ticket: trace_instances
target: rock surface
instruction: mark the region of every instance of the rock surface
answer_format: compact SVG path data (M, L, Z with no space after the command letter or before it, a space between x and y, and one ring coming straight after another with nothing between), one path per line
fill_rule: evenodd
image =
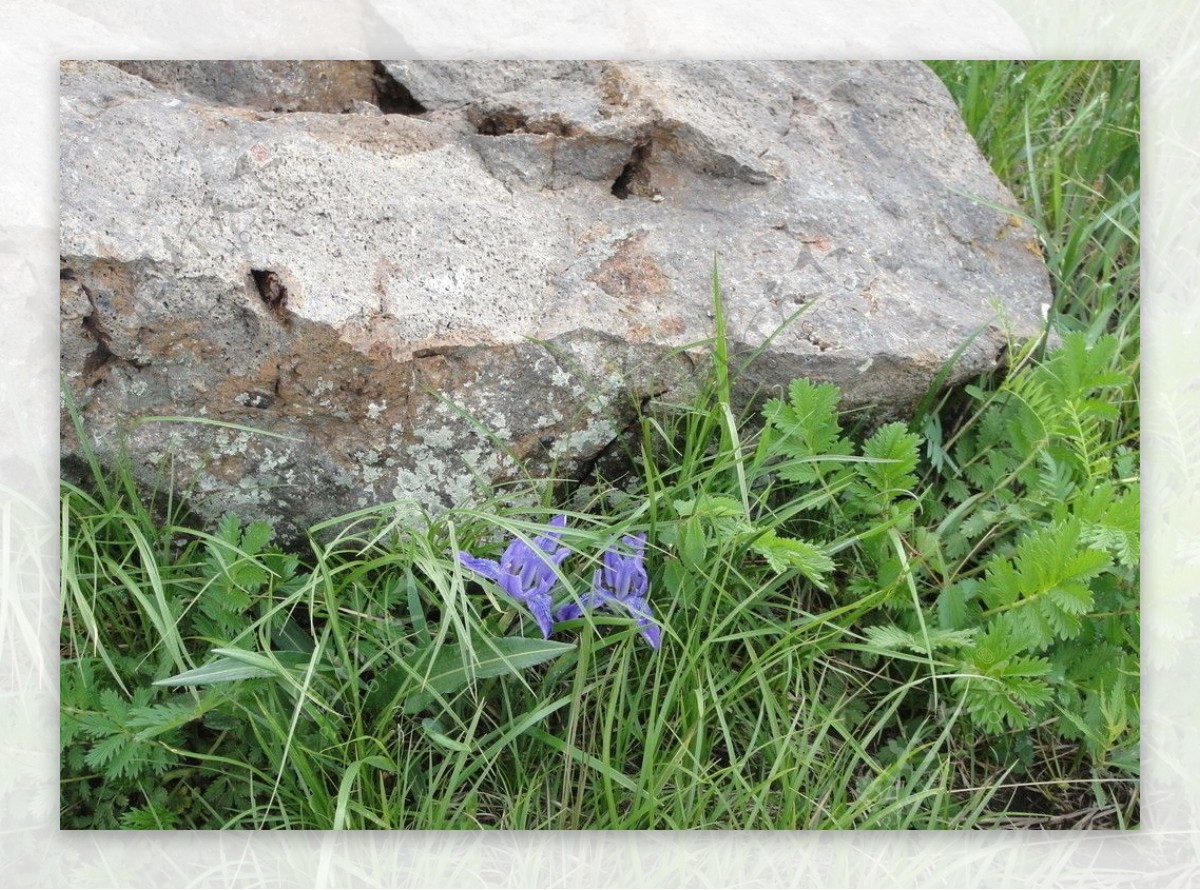
M714 254L720 263L731 337L743 351L769 344L742 380L745 392L807 376L840 384L847 404L896 413L922 395L944 362L970 340L954 369L958 380L995 366L1008 339L1037 335L1050 290L1032 230L999 207L1015 204L987 167L936 76L917 63L751 62L740 63L456 62L367 63L63 63L61 86L61 340L64 377L103 458L125 447L146 483L176 485L202 515L267 518L287 535L349 510L397 499L428 507L465 503L496 482L584 472L631 420L640 401L687 390L712 329L710 277ZM62 450L68 464L80 454L71 424L64 416Z
M145 79L158 88L219 104L250 107L278 112L302 111L336 113L354 110L359 103L371 103L381 110L408 113L416 110L411 97L401 90L398 83L381 71L379 62L360 61L239 60L197 61L135 60L110 62L116 67Z

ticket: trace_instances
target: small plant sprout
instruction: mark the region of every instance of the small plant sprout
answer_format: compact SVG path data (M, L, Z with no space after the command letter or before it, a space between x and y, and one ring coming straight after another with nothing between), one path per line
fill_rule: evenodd
M591 591L575 602L565 604L556 609L555 620L564 621L582 616L586 609L619 607L637 617L637 627L652 648L658 649L661 641L661 629L655 622L647 597L648 577L644 565L645 533L634 536L623 536L622 543L633 552L627 555L615 547L607 550L601 557L602 567L595 572Z
M499 561L475 557L465 552L459 552L458 559L465 567L482 576L497 583L508 596L525 605L534 618L546 639L552 632L552 601L550 593L557 581L556 566L560 565L569 553L569 549L557 545L567 518L560 514L550 521L548 533L534 538L533 547L517 537L510 543Z

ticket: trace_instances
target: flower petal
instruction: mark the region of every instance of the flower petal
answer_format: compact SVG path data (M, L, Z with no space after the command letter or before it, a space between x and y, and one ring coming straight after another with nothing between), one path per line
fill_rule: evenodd
M609 594L622 602L629 597L645 597L648 587L648 578L643 562L645 535L641 534L637 536L623 536L623 543L635 551L630 555L623 554L615 547L608 550L601 556L603 580L603 584Z
M562 605L554 611L553 617L556 622L568 621L581 617L584 613L584 608L578 603L570 602Z
M550 528L544 535L539 536L534 539L534 545L543 551L555 555L554 551L567 521L567 517L561 514L551 519L548 524Z
M494 581L499 579L501 574L501 565L494 560L475 557L465 552L458 552L458 559L463 566L480 575Z
M534 594L527 597L525 603L542 632L544 637L548 639L551 635L553 626L551 611L552 603L549 595L545 593Z
M520 576L504 569L496 580L505 594L514 599L520 602L525 602L527 598L528 593L524 587Z
M642 635L653 649L659 649L661 642L661 628L656 624L649 624L641 630Z
M555 621L566 621L581 617L590 609L603 606L608 598L594 593L586 593L574 601L564 603L554 612Z
M661 629L654 620L652 610L647 600L640 597L629 597L622 602L630 613L637 618L636 624L642 634L653 648L658 649L661 637Z
M544 532L527 543L518 536L510 542L499 561L477 558L466 552L458 553L458 559L464 566L480 575L496 582L505 594L525 606L531 613L546 638L552 633L554 614L551 593L559 579L557 568L570 554L570 549L559 545L559 539L567 523L566 514L560 514L549 521ZM590 602L590 597L585 597L581 605L570 604L559 609L560 615L564 610L571 618L583 614L583 610ZM603 599L595 599L595 604L600 604Z

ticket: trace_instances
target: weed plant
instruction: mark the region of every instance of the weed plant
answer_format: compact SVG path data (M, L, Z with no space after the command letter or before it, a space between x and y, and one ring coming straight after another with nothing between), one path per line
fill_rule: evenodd
M913 419L852 436L842 429L836 387L799 380L755 415L736 416L729 396L738 365L728 354L716 278L712 374L693 402L644 412L632 457L637 473L623 488L601 481L564 499L543 485L538 509L507 507L510 498L403 523L389 504L314 527L305 553L275 547L271 527L229 516L207 533L189 520L179 499L141 494L127 470L93 467L90 486L62 485L62 827L71 828L509 829L1135 827L1138 817L1138 579L1137 64L1126 63L936 63L985 152L1022 201L1040 236L1054 280L1054 350L1015 343L1008 370L953 393L932 393Z

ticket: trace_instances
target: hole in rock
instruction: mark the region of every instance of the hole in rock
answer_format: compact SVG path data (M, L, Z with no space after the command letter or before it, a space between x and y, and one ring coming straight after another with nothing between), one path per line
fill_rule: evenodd
M375 91L373 102L386 114L421 115L429 110L412 95L409 89L389 74L382 62L376 62L373 76Z
M263 302L271 312L282 318L286 314L287 306L288 291L277 274L269 270L250 270L256 288Z
M86 358L81 370L85 377L92 375L116 358L108 346L108 336L94 315L87 315L82 320L82 326L88 337L96 342L96 347Z
M528 120L524 114L514 108L508 108L491 113L482 119L477 126L477 131L480 135L491 136L501 136L526 131Z
M110 363L115 357L113 353L100 341L95 349L87 356L81 369L83 377L89 377Z
M624 200L628 198L630 194L641 195L647 183L648 177L645 166L650 154L650 143L635 146L628 162L624 166L620 174L614 182L611 191L613 195L619 199Z
M87 335L98 343L105 346L110 339L108 334L102 327L99 320L92 313L82 318L81 324Z

